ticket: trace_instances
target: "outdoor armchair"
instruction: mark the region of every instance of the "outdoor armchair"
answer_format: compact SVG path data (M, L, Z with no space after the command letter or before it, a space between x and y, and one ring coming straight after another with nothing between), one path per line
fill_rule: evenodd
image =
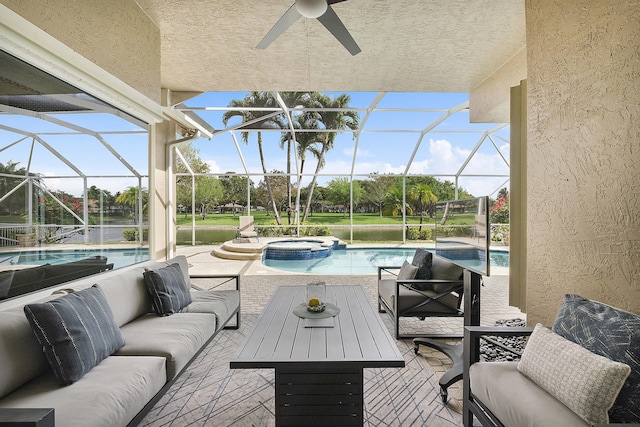
M455 264L441 257L432 254L423 249L418 249L411 264L407 263L403 266L378 266L378 306L379 312L389 312L394 322L395 339L419 337L433 337L440 338L461 337L461 334L456 336L437 334L428 335L422 334L401 334L400 329L400 318L405 317L416 317L423 320L429 317L461 317L465 314L461 308L463 297L463 269Z

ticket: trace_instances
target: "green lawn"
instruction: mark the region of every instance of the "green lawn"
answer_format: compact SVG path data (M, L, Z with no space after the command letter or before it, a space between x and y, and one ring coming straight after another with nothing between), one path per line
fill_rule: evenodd
M328 226L337 225L350 225L349 216L344 217L342 213L315 213L314 215L307 218L306 225L324 225ZM208 214L204 221L200 216L196 216L195 226L237 226L239 222L238 215L233 215L228 213L222 214L214 214ZM354 214L353 221L354 225L374 225L379 224L398 225L402 225L402 217L383 216L382 218L376 213L371 214ZM255 225L276 225L274 217L263 212L253 212ZM474 218L474 214L456 214L455 216L451 216L446 225L469 224L469 220L473 224ZM192 224L191 219L191 215L178 214L176 221L178 226L189 226ZM413 224L419 224L420 220L420 216L408 216L407 222ZM425 216L423 219L423 224L433 224L434 220ZM287 217L285 213L281 218L283 224L287 225Z

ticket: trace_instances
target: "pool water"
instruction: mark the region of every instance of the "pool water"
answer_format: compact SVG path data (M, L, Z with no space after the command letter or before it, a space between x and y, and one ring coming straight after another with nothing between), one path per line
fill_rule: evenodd
M332 275L352 275L377 274L377 266L401 266L405 260L411 261L415 252L416 248L347 248L349 249L334 250L331 256L320 259L298 260L279 260L267 259L263 260L263 264L270 267L291 272ZM490 251L491 267L508 267L508 261L509 253L502 251Z
M75 249L53 250L37 250L6 252L0 252L0 265L4 266L11 265L30 265L59 264L78 260L93 256L103 256L107 257L108 263L114 263L114 268L118 268L144 261L149 259L149 252L148 248L110 248L108 249Z

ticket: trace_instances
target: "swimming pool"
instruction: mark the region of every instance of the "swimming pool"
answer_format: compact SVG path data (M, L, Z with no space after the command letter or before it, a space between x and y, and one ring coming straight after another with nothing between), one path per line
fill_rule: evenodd
M15 265L32 265L59 264L74 261L93 256L103 256L107 257L109 263L114 263L114 268L118 268L144 261L149 259L149 252L148 248L126 248L86 249L37 250L0 252L0 266Z
M291 272L332 275L377 274L377 266L400 266L406 260L411 261L415 252L416 248L348 248L333 250L332 256L320 259L298 260L284 260L264 259L263 264L270 267ZM500 251L490 251L491 267L508 267L508 252Z

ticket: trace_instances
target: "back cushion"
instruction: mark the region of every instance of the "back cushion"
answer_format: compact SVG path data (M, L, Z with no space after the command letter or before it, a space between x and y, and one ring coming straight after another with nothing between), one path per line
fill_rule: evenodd
M32 331L28 321L21 308L0 311L0 397L8 394L25 383L49 369L49 365L41 348Z
M152 311L152 303L143 278L144 267L136 267L130 270L125 271L113 276L96 281L102 289L113 313L114 320L118 326L123 326L136 318Z
M450 280L461 280L463 273L463 268L440 256L434 255L432 260L431 271L431 279Z
M566 295L554 323L552 331L584 347L592 352L618 362L624 363L630 366L631 372L609 413L611 423L640 423L640 316L610 306L599 302L589 300L578 295Z

